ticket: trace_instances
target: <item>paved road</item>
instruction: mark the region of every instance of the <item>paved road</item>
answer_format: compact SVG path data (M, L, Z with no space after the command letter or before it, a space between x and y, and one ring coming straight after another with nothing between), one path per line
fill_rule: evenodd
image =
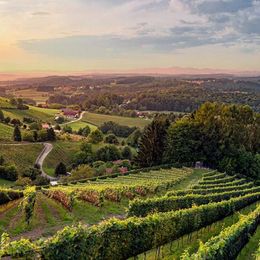
M43 167L43 163L45 159L52 150L53 149L53 145L50 143L43 143L44 147L43 149L37 158L35 162L35 164L39 165L40 167L41 173L42 171L42 176L46 177L47 178L52 181L58 180L57 179L57 178L50 176L44 172Z

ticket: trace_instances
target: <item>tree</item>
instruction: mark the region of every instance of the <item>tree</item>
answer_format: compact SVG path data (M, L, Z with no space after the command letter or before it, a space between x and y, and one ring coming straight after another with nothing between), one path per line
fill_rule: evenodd
M51 126L48 130L47 128L47 139L50 141L55 141L56 139L56 135L54 130Z
M76 153L73 160L76 165L85 164L87 164L93 162L93 157L94 157L92 149L92 145L86 142L82 143L80 148L81 150L81 151Z
M37 177L37 176L41 175L41 171L38 169L34 167L30 167L26 169L25 169L22 174L22 177L27 177L31 179L31 180L35 180Z
M21 121L19 119L15 119L15 118L11 120L10 123L15 126L17 125L20 126L21 125Z
M91 143L95 144L99 143L103 141L103 136L102 132L98 129L94 130L96 131L91 132L88 138Z
M157 117L146 127L142 136L140 140L139 146L138 153L135 159L135 162L141 167L150 167L156 165L158 165L162 163L163 155L165 148L166 138L167 134L167 130L169 126L169 121L163 117Z
M18 125L16 125L13 132L13 140L19 142L23 141L22 140L21 133L20 129Z
M117 160L121 158L121 155L119 149L114 145L108 145L103 147L98 150L97 149L96 156L96 160L107 162L109 161L113 161Z
M187 119L181 119L169 127L167 137L167 142L166 149L164 155L164 163L179 163L183 164L184 163L195 162L203 159L202 152L202 144L201 137L202 135L200 129L200 125L191 121Z
M63 175L67 175L67 171L66 167L64 163L60 162L56 167L55 172L55 176Z
M2 110L0 108L0 121L3 122L5 118Z
M114 134L110 134L105 137L105 141L104 142L106 143L118 145L119 143L118 139L117 138Z
M40 123L34 122L29 125L30 130L41 130L42 129L42 125Z
M10 123L11 119L10 117L6 117L4 120L5 123L8 124Z
M84 128L80 128L78 131L78 134L83 136L86 137L90 134L91 130L89 126L87 124Z
M132 160L133 155L130 147L129 146L125 146L122 150L122 158L130 160Z
M127 144L133 147L137 148L138 146L139 141L142 135L142 131L141 133L140 129L136 129L127 139Z
M73 131L71 127L67 125L65 125L62 130L63 130L64 133L68 133L72 134Z

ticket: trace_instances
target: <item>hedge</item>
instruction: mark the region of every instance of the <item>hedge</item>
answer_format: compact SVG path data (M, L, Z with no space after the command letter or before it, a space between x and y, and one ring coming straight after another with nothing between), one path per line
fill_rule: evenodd
M212 203L205 205L188 209L171 212L154 214L143 218L134 217L123 220L112 219L95 226L89 227L67 227L52 237L42 242L41 246L38 250L40 255L43 259L49 259L53 260L57 259L115 259L119 260L128 258L165 244L179 238L188 233L192 232L215 222L239 210L260 199L260 192L242 197L216 203ZM9 255L12 253L7 245L3 255ZM34 249L33 248L34 244L23 253L24 255ZM11 242L10 247L13 247Z
M221 193L205 195L201 195L191 194L185 196L175 197L177 196L171 197L166 196L158 198L152 198L144 200L137 199L133 201L130 201L128 211L128 216L134 216L143 217L151 213L158 212L165 212L188 208L192 207L194 204L199 205L206 204L212 202L219 202L223 200L227 200L233 197L243 196L248 194L252 194L260 191L260 187L254 187L254 188L243 190L233 191Z
M205 244L201 243L199 249L195 254L189 255L187 252L183 254L181 258L184 260L186 259L189 260L203 259L207 260L207 259L211 260L228 259L235 259L245 244L249 241L250 237L255 231L257 227L260 222L260 206L258 206L257 209L247 216L242 216L240 220L235 224L225 229L218 235L212 238L207 242Z
M208 180L203 180L198 183L202 185L209 184L217 184L229 182L234 180L238 177L234 176L230 176L220 179L214 180L210 180L206 181Z
M227 173L219 173L212 176L209 176L203 177L202 181L203 180L204 181L208 181L222 179L226 177L227 177L229 176L225 174Z
M252 187L255 185L251 182L249 183L248 183L241 185L227 187L223 187L208 189L194 189L184 190L174 191L170 191L165 194L168 196L181 196L189 194L203 194L216 193L220 193L230 191L247 189Z
M232 186L241 185L247 183L249 183L249 181L245 179L238 179L240 180L236 180L231 182L216 184L206 184L202 185L198 184L199 185L194 185L190 188L195 189L209 189L221 187L225 187Z
M24 196L23 192L22 191L18 191L9 189L0 189L0 205L4 204L9 202L20 198Z

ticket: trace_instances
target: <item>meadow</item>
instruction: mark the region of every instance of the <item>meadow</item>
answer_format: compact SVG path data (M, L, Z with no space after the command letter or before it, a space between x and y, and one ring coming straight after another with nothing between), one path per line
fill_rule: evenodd
M141 128L143 128L151 122L150 120L141 118L137 118L125 117L110 115L98 114L94 113L86 112L83 117L81 121L86 122L94 125L99 127L100 126L105 122L110 121L112 121L121 125L126 125L130 127L134 127L135 126Z
M22 121L24 117L29 117L43 122L47 122L54 123L55 115L60 113L60 110L52 109L48 109L37 107L31 106L30 105L28 110L8 109L2 109L5 117L15 118L20 120L21 121Z

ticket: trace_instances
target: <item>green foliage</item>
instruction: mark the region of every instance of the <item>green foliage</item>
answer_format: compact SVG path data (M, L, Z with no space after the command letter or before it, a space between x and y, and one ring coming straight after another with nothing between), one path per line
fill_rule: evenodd
M129 146L125 146L125 148L124 146L121 152L122 156L122 158L130 160L132 160L133 156L132 152Z
M61 162L56 166L55 171L55 176L66 175L67 173L66 165L62 162Z
M76 169L72 170L71 175L65 179L68 181L80 180L93 177L95 176L95 172L94 171L89 165L86 165L82 164L84 165L79 165Z
M219 169L228 173L240 173L255 179L259 178L260 174L260 166L257 154L260 146L260 125L259 114L254 113L250 107L242 105L228 105L217 103L211 103L207 102L188 117L182 119L171 125L168 132L167 143L167 147L165 153L165 161L173 163L193 163L198 160L203 162L210 167Z
M114 145L109 145L102 147L96 151L96 158L97 160L106 162L109 161L113 161L117 160L121 158L120 150Z
M5 180L15 181L17 179L18 175L17 169L16 169L15 165L3 165L5 166L0 166L0 178L7 179Z
M127 144L133 147L137 148L139 143L139 141L142 135L142 133L140 129L136 129L132 134L128 136L127 140Z
M47 139L50 141L55 141L56 139L56 135L54 130L51 126L48 130L47 128Z
M18 199L24 196L23 192L21 191L14 190L10 189L0 189L0 205L2 205L10 201Z
M260 222L260 208L258 205L257 209L247 216L241 216L240 220L235 224L225 229L218 235L212 238L204 244L202 242L198 250L195 254L190 255L187 253L180 259L187 259L191 260L200 259L209 259L213 260L224 259L235 259L237 255L243 247L248 241L250 236L254 233L257 227Z
M105 134L112 133L117 136L126 138L127 137L131 134L136 130L136 127L132 127L120 125L112 121L107 121L109 122L105 122L100 126L100 130Z
M35 139L34 132L30 131L25 131L22 135L23 142L24 141L31 142L35 142L36 140Z
M97 129L94 131L92 131L88 137L89 142L94 143L92 144L97 144L103 141L103 135L101 131Z
M104 140L105 143L113 144L118 145L119 144L119 140L117 138L114 134L110 134L106 136Z
M37 176L41 175L41 171L38 169L34 167L30 167L26 169L22 172L22 176L25 177L27 177L31 179L33 182L37 177Z
M226 186L220 187L207 188L197 189L191 189L176 191L171 191L166 194L169 196L175 196L190 194L200 194L217 193L226 192L228 191L241 190L253 187L254 185L254 183L253 182L249 182L241 185L230 186L224 187Z
M128 216L134 216L143 217L154 212L165 212L182 209L192 207L192 205L200 205L207 204L211 202L218 202L229 199L233 197L236 197L245 195L260 192L260 187L254 187L254 188L242 190L238 190L220 193L214 194L198 195L200 194L190 194L182 196L172 196L174 197L165 196L157 198L153 198L145 200L135 200L129 203Z
M25 197L23 203L23 209L25 216L25 220L27 224L28 226L32 218L34 210L34 207L36 199L36 192L34 188L28 188L25 192Z
M41 129L43 130L38 131L38 141L44 142L48 140L48 136L47 131L46 129Z
M184 118L171 125L168 130L167 141L167 145L164 156L164 161L168 163L179 163L194 162L198 161L203 160L202 149L202 142L200 124L191 122L188 119Z
M183 235L199 229L227 216L244 207L260 199L260 193L250 195L217 203L210 203L210 204L174 212L170 212L150 215L144 218L130 218L123 220L112 219L102 223L97 226L93 226L88 228L80 226L78 227L67 227L45 242L41 248L38 248L39 252L44 259L63 259L67 258L80 259L96 259L100 257L103 259L126 259L179 238Z
M19 126L17 125L15 125L13 135L13 140L19 142L23 141L22 140L21 132Z
M84 136L84 137L88 137L89 133L90 135L91 130L89 126L87 125L83 128L81 128L78 130L78 134Z
M65 125L62 130L64 133L68 133L72 134L73 131L71 126L67 125Z
M135 162L141 167L149 167L162 164L163 154L164 150L165 150L167 130L169 126L169 121L163 117L158 117L153 120L151 124L150 124L145 128L142 136L140 140L138 152L136 159L135 157Z

